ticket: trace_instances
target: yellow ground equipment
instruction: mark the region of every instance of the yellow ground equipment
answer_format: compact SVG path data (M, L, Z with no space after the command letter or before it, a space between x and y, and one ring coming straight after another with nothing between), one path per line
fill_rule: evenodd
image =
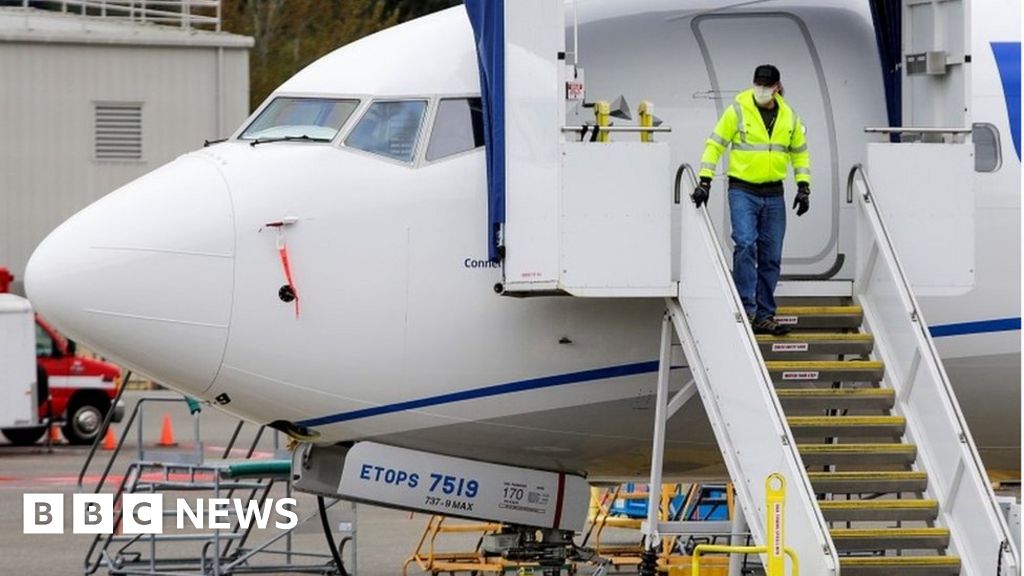
M749 554L766 554L766 576L785 576L784 554L790 557L793 576L799 576L799 561L793 550L785 546L785 478L779 474L772 474L766 480L766 524L767 544L763 546L724 546L705 544L699 545L694 549L691 567L691 576L701 576L701 554L706 553Z
M487 557L480 548L484 535L498 533L502 527L499 523L472 523L454 524L449 522L447 517L434 515L430 518L413 554L403 565L402 574L406 575L411 564L416 563L421 570L435 575L440 573L473 572L481 573L488 572L501 573L505 568L500 557L494 558ZM474 550L466 552L440 552L435 549L439 535L445 534L475 534L481 535Z
M593 495L591 525L582 542L585 547L593 539L591 546L596 554L616 569L639 566L645 549L641 529L644 519L617 515L616 508L622 508L622 501L647 501L648 491L632 491L621 485L602 491L595 490ZM698 521L706 519L708 511L717 506L724 506L727 518L731 518L734 510L734 493L731 485L724 486L725 498L720 504L708 496L710 486L699 484L665 484L662 488L658 517L662 520L676 519ZM672 576L688 576L691 570L690 557L686 552L695 542L682 542L679 537L664 537L657 562L660 572L667 572ZM703 562L705 576L725 576L728 571L728 559L712 558ZM609 528L613 529L635 531L635 542L625 543L618 542L609 544L607 540Z

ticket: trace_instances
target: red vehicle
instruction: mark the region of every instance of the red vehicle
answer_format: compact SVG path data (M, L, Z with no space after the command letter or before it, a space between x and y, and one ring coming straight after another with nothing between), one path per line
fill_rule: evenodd
M120 380L121 372L119 367L110 363L84 357L77 356L75 342L66 339L37 315L36 320L36 348L39 420L62 424L62 434L70 444L88 444L92 442L109 410L115 409L114 421L119 421L123 410L123 406L113 406ZM11 428L0 430L7 439L17 445L27 445L35 443L46 433L46 426ZM0 288L6 288L1 282Z

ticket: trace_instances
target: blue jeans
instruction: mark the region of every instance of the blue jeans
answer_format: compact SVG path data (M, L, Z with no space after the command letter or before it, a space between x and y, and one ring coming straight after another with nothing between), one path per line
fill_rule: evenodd
M774 293L780 274L783 243L786 225L785 202L783 196L762 197L737 189L729 189L729 204L734 245L733 264L733 279L747 314L759 319L776 313Z

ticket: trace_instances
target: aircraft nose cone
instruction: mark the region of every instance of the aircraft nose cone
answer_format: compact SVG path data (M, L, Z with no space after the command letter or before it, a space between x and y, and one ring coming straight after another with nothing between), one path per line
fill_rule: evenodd
M228 333L233 284L234 246L234 223L229 191L215 163L195 154L179 159L119 189L79 212L52 232L34 251L25 273L26 292L38 311L72 339L161 383L198 396L210 386L220 366Z

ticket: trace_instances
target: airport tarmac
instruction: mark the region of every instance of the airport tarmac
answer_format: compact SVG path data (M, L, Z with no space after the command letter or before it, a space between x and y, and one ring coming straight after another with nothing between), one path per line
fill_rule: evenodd
M0 573L64 576L82 574L85 555L92 541L91 535L70 535L70 518L65 518L66 529L64 535L24 535L22 525L22 503L24 493L63 493L69 507L72 494L77 491L77 477L90 448L59 444L49 454L44 446L15 447L0 438L0 535ZM356 511L358 576L392 576L400 573L403 562L410 556L428 520L428 516L359 505ZM158 442L164 413L170 415L179 451L192 449L192 419L183 404L146 404L143 426L143 445L151 448ZM237 421L226 413L207 408L200 419L206 457L215 458L222 454ZM326 554L326 545L319 523L313 522L299 530L295 538L295 547ZM127 460L134 456L137 443L133 433L126 441L125 450L112 473L115 480L123 473ZM125 392L128 415L140 397L177 398L181 396L168 392ZM466 550L475 547L477 535L456 535L446 539L454 548ZM110 452L101 452L86 478L86 486L95 483ZM315 511L315 501L307 496L300 496L298 510L300 517ZM240 445L247 446L252 440L256 426L246 425L240 435ZM256 447L265 456L273 453L274 446L269 434ZM342 501L335 508L349 506ZM418 574L418 570L411 568L409 574ZM334 517L348 513L340 510Z

